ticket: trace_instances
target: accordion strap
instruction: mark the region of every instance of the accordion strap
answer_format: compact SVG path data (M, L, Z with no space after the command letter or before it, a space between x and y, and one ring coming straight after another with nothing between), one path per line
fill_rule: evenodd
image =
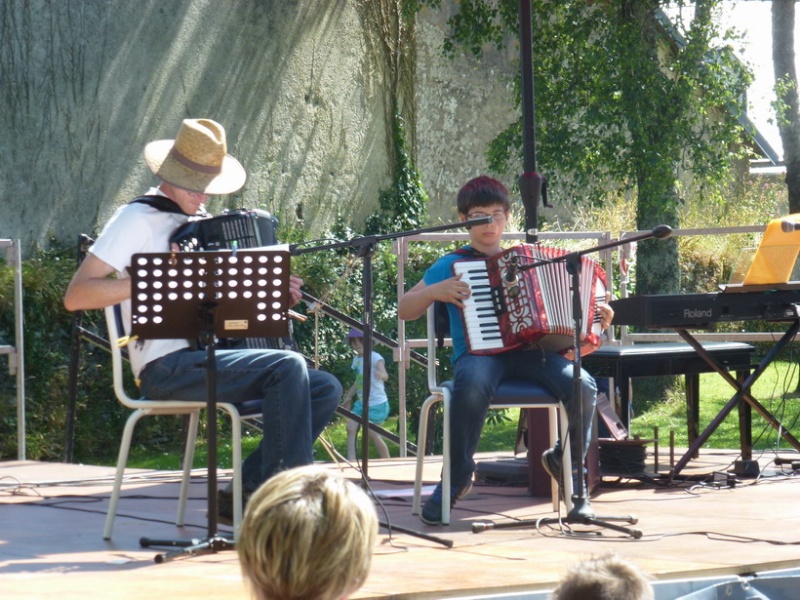
M161 195L145 195L134 198L129 204L138 203L145 204L164 212L186 215L179 205L169 198Z

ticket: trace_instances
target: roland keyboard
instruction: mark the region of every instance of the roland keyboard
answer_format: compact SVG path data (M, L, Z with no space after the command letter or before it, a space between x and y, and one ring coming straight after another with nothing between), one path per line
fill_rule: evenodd
M750 321L755 320L778 321L791 321L798 318L797 306L800 302L800 285L785 284L781 286L766 286L728 287L725 292L694 294L660 295L642 295L611 301L610 305L615 312L613 323L617 325L626 325L647 328L697 329L707 328L718 322Z

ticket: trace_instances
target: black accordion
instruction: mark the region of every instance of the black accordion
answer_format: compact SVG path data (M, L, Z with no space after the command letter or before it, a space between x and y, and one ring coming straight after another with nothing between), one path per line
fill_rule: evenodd
M191 220L177 229L170 239L170 243L177 243L181 251L215 251L225 249L241 249L265 247L277 244L276 231L278 219L266 211L255 209L234 209L217 216Z
M176 243L182 252L246 249L253 249L277 244L276 233L278 222L277 218L265 211L257 209L237 209L226 211L222 215L191 220L177 229L170 238L170 243ZM284 349L297 350L291 337L284 338L235 338L219 339L218 348L239 349L243 348L256 349Z

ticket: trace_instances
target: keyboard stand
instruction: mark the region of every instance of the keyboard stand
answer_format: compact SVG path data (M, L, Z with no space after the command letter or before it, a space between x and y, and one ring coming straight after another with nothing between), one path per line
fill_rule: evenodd
M800 442L761 404L750 395L750 388L789 342L793 340L800 329L800 317L791 322L790 327L779 340L775 343L756 368L741 384L703 348L702 344L685 329L676 328L677 333L689 344L693 347L698 354L710 367L727 381L737 391L734 395L700 435L695 439L686 453L682 456L669 473L669 479L675 478L692 458L697 455L699 449L733 409L743 400L766 420L793 448L800 451Z

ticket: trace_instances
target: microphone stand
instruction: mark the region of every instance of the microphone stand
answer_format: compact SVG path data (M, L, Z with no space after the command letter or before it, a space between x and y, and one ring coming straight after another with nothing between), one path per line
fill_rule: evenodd
M578 483L576 492L572 498L572 507L565 518L545 518L533 520L521 520L508 523L477 522L471 527L474 534L490 529L536 527L551 524L576 524L603 527L626 534L638 540L643 536L641 530L623 527L611 521L622 521L634 525L639 521L635 516L625 516L597 517L591 509L586 488L583 453L585 443L584 408L581 399L581 380L582 360L580 351L583 326L583 315L580 292L581 257L625 244L653 238L662 239L669 237L673 231L666 225L659 225L649 232L600 245L589 249L569 253L557 258L516 266L517 271L524 271L557 262L564 262L571 281L572 315L574 326L572 373L572 402L578 402L577 424L570 422L569 429L577 435L577 444L580 458L573 457L573 461L578 461ZM572 465L565 466L562 461L562 477L572 475ZM565 436L562 431L562 447L569 442L570 431ZM565 467L570 467L565 476Z
M369 411L369 397L371 385L371 356L373 345L374 315L372 299L372 258L377 243L386 240L427 233L464 227L469 228L490 223L491 216L476 219L419 229L380 235L361 236L345 241L311 247L302 247L298 244L289 245L289 250L291 255L301 255L306 253L343 248L352 248L363 261L362 277L363 323L363 371L364 375L362 383L362 475L368 479L368 451Z
M311 252L344 248L352 248L363 261L362 278L363 320L363 354L362 409L361 421L362 437L361 450L362 476L365 482L368 480L369 428L369 400L371 385L372 351L373 345L374 315L372 297L373 291L372 260L376 244L382 241L403 237L458 228L489 224L492 220L491 216L476 219L419 229L380 235L361 236L345 241L311 247L301 247L297 244L290 245L289 250L292 255L300 255ZM403 531L451 547L453 545L451 541L408 530ZM390 526L379 521L380 525L386 527Z

